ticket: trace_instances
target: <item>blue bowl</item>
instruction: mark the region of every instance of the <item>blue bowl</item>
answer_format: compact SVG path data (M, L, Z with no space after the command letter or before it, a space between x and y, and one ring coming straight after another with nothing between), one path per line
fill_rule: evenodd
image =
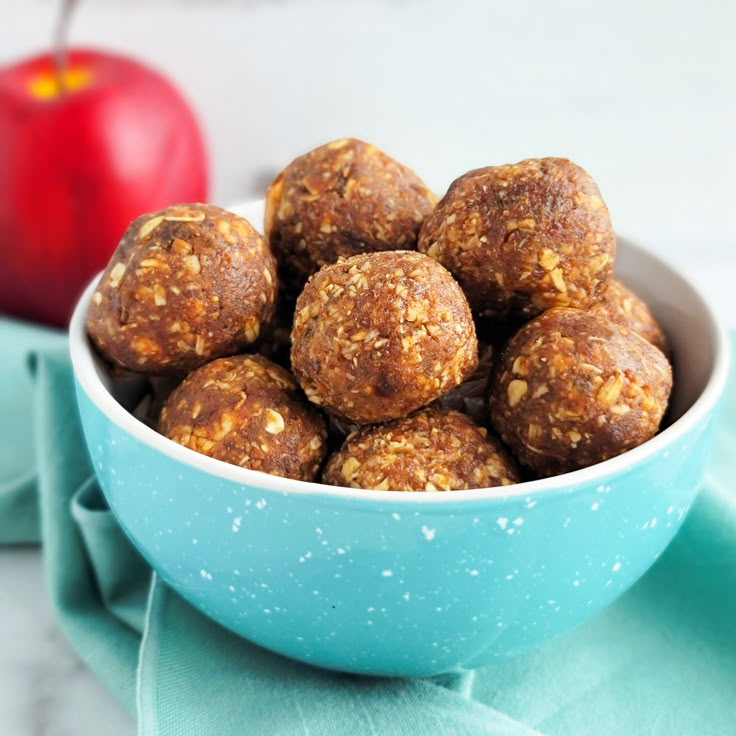
M80 300L71 323L70 340L82 423L95 470L113 512L136 546L165 581L206 615L251 641L295 659L332 669L373 675L430 676L475 667L518 654L586 621L622 594L650 567L676 533L701 484L713 433L716 409L727 375L727 341L722 328L697 290L671 267L627 241L619 241L618 274L648 301L670 338L676 360L671 425L643 446L595 466L557 477L507 487L428 494L344 489L284 479L229 465L182 447L153 431L125 410L125 387L113 382L87 342L84 322L94 282ZM262 206L257 203L240 210L254 223L262 221Z

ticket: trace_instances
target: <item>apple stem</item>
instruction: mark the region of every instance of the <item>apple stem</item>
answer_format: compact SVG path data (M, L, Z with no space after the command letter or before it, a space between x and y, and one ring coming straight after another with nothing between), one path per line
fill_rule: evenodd
M71 17L75 8L78 4L78 0L61 0L61 8L55 26L54 53L56 73L59 92L63 94L66 90L66 84L65 73L68 63L67 46L68 48L68 31Z

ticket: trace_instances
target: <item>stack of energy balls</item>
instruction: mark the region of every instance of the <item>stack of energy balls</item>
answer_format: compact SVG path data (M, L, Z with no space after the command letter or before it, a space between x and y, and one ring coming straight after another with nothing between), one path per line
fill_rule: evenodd
M182 204L140 217L130 225L91 298L87 327L93 343L111 364L134 372L182 379L163 404L157 428L174 441L220 460L281 476L342 486L401 491L439 491L508 485L528 477L556 475L594 464L638 446L657 432L671 393L672 375L666 338L644 302L613 277L616 242L608 211L591 176L567 159L547 158L474 170L456 179L440 202L413 172L372 145L346 138L317 148L289 163L267 190L263 238L246 219L211 205ZM464 412L465 400L481 392L484 412Z

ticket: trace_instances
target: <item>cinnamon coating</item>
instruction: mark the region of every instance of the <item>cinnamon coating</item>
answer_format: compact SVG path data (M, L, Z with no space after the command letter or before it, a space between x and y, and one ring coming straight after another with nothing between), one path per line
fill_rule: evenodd
M490 413L493 426L521 462L544 476L555 475L591 465L623 453L651 438L657 431L667 406L672 384L672 370L664 354L639 335L608 320L576 309L556 308L548 311L525 325L510 341L499 358L490 395Z
M615 254L615 237L607 208L594 181L583 169L566 159L544 158L473 170L455 180L444 197L423 224L418 249L445 265L460 283L475 313L498 320L530 318L551 307L587 307L597 298L612 277Z
M413 172L374 146L355 139L345 138L323 145L295 159L278 175L266 193L265 233L278 260L281 273L288 284L301 288L308 277L323 265L336 262L339 258L372 251L415 249L420 226L436 202L436 198Z
M477 342L470 309L460 288L446 269L422 254L406 251L387 251L356 256L324 267L312 277L297 300L292 336L291 362L294 373L309 399L341 417L359 423L381 422L404 416L430 402L471 375L477 364Z
M619 280L613 278L597 301L586 310L595 315L605 317L639 334L669 357L670 351L667 339L662 328L645 302Z
M275 260L262 236L244 218L210 204L182 204L138 217L127 229L91 298L87 321L88 333L100 352L112 363L136 372L152 374L175 374L187 372L216 357L236 353L255 341L264 325L272 316L277 289Z
M431 407L383 425L364 427L349 436L341 448L330 457L321 478L325 484L380 490L413 491L446 491L507 485L520 481L520 475L515 463L503 445L469 417L457 411Z
M326 431L324 419L315 408L305 401L292 376L281 367L258 355L240 355L213 361L191 373L170 395L160 413L159 432L184 446L228 463L280 476L302 480L311 480L315 478L326 452Z

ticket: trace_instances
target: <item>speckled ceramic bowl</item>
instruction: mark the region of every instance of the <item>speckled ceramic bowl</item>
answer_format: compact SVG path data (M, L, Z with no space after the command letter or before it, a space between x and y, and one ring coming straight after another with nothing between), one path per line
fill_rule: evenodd
M649 442L621 456L575 473L505 488L427 494L350 490L282 479L222 463L175 444L136 420L116 399L117 391L85 339L84 322L92 285L80 300L71 324L71 348L82 420L94 466L110 505L126 532L162 578L200 610L248 639L290 657L333 669L382 675L427 676L483 665L533 647L595 615L635 582L666 547L683 520L701 482L713 432L715 410L725 382L728 356L725 335L704 300L684 277L647 252L623 240L619 249L618 274L648 301L670 337L677 363L671 425ZM262 207L256 203L241 210L257 226L262 220Z

